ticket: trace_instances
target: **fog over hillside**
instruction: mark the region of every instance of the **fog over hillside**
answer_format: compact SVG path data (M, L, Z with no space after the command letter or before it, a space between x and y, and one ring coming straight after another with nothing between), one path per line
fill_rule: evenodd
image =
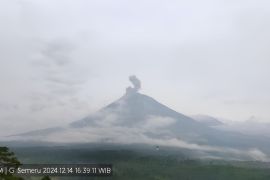
M216 126L212 127L211 123L219 121L209 116L200 116L200 118L208 119L207 121L197 120L176 111L160 103L151 97L140 93L141 83L139 79L135 76L130 76L129 79L134 86L126 88L126 92L122 97L94 113L91 114L80 120L75 121L69 124L51 128L32 131L20 134L4 137L0 140L5 141L15 141L44 143L58 143L62 144L71 143L82 143L125 144L129 145L136 144L141 144L164 147L173 147L183 149L187 149L192 150L195 158L208 158L234 160L250 160L269 161L269 143L268 139L262 139L256 136L246 135L231 131L219 130ZM223 125L221 122L219 125Z

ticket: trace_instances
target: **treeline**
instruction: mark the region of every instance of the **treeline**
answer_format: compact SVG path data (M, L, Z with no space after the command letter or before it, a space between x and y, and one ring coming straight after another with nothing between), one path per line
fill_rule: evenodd
M20 161L17 158L14 153L10 151L8 147L0 147L0 169L3 168L17 168L21 166L22 165ZM9 172L4 172L0 171L0 180L24 180L24 178L22 177L18 177L13 174ZM41 180L51 180L50 177L46 176L44 177L42 177Z

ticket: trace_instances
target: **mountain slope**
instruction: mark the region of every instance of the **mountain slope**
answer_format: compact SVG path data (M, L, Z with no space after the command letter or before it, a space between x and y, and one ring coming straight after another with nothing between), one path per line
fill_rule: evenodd
M82 127L90 125L93 125L93 123L102 119L106 118L106 116L113 114L117 116L117 122L114 124L125 126L131 126L137 123L142 122L150 116L169 117L177 119L179 123L183 126L189 126L187 125L193 126L204 125L195 121L191 118L175 111L162 104L158 102L154 99L148 96L138 93L127 94L122 97L118 100L114 102L103 108L96 113L89 116L79 121L71 123L71 127Z
M140 85L139 81L133 78L136 83L134 88L127 88L126 94L119 99L96 112L86 117L81 120L75 121L66 126L39 130L34 131L9 137L10 140L37 141L41 141L63 143L109 143L132 144L148 144L162 146L168 146L188 149L196 151L202 156L219 158L221 157L248 158L259 160L264 160L268 159L266 154L270 154L270 141L266 139L256 136L248 136L236 132L224 131L213 128L202 122L197 121L183 114L179 113L160 103L149 96L138 93Z
M206 115L192 115L191 117L195 120L204 124L207 126L219 126L225 124L223 123L217 119L213 117Z

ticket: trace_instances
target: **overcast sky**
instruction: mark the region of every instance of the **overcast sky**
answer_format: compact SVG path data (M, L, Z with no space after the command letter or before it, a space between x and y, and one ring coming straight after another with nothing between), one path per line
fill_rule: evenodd
M251 117L265 121L270 121L270 9L270 0L207 0L203 1L197 0L186 1L174 0L72 0L0 0L0 136L29 130L61 125L80 119L122 96L125 92L125 88L131 85L127 77L134 74L142 81L142 88L141 92L150 96L179 112L189 115L194 114L205 114L236 121L244 121Z

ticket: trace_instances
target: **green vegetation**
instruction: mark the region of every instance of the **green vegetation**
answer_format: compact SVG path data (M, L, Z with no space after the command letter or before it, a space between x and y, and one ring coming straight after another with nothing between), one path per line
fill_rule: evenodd
M140 159L124 162L122 161L115 164L114 171L114 179L156 179L156 180L160 179L164 180L166 179L170 180L174 179L193 180L249 180L258 179L256 180L270 179L270 174L269 170L259 169L251 169L229 166L231 165L204 165L198 162L188 160L184 161L179 161L169 160L162 158L140 158Z
M8 148L6 147L0 147L0 166L1 170L3 170L3 168L18 168L21 164L15 156L13 152L10 152ZM1 171L0 174L0 180L22 180L22 178L14 176L14 175L8 172L6 174L5 172Z
M264 168L256 168L238 167L228 164L221 164L211 163L204 161L198 161L186 159L181 155L170 155L165 153L159 154L154 149L151 155L151 151L141 152L130 150L113 150L105 148L104 149L71 147L47 147L45 148L39 147L33 148L22 148L16 149L16 153L21 161L25 163L54 163L58 164L65 163L109 163L113 164L113 176L111 177L51 177L52 180L65 179L92 179L99 180L103 179L110 180L145 180L205 180L270 180L270 169Z

